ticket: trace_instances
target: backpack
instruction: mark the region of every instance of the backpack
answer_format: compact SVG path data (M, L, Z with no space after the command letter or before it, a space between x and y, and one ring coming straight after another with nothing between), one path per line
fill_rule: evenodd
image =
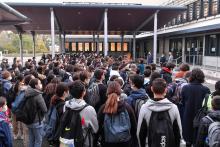
M173 123L172 123L170 118L169 113L168 111L158 112L156 112L152 111L150 118L149 124L148 137L148 146L153 147L174 147L175 145L175 138L173 128Z
M98 104L100 100L99 87L97 83L95 82L93 82L90 87L89 87L87 91L88 93L88 104L94 107Z
M44 137L47 138L48 141L50 142L58 140L59 138L56 133L57 129L57 126L60 119L59 118L58 112L57 110L59 107L64 105L64 103L60 103L56 106L51 106L47 114L46 115L46 119L44 123L43 129L44 133Z
M60 139L60 146L77 147L83 147L84 143L84 139L82 126L83 121L85 121L83 117L80 116L80 112L89 105L86 104L82 109L78 110L73 110L69 108L66 108L66 110L62 116L59 129L60 131L60 135L59 133Z
M6 96L7 102L8 109L9 107L11 110L12 104L15 100L16 96L16 95L14 87L15 89L15 85L12 85L12 86L9 90Z
M140 110L143 104L144 104L148 101L149 97L150 96L146 95L144 96L139 98L133 101L133 107L136 117L138 118Z
M27 125L29 125L33 123L35 119L36 115L38 115L38 118L40 114L39 114L37 106L35 102L34 101L34 97L26 97L25 95L22 103L20 103L19 108L21 109L17 109L15 113L16 119L18 121L22 122ZM40 121L39 119L39 123L40 125Z
M21 109L21 108L24 104L25 100L24 96L25 98L25 90L23 90L19 92L14 101L13 103L12 101L11 108L12 112L16 115L18 111L19 114L19 110L17 109Z
M175 104L177 104L177 105L181 103L181 92L183 87L183 83L184 84L188 82L184 79L183 79L179 81L177 81L174 83L172 83L168 84L167 90L168 88L167 97L168 99Z
M129 141L131 138L130 130L131 128L130 120L129 115L127 111L128 110L126 110L116 114L105 114L104 121L104 130L105 142L110 143L120 143Z
M198 111L195 116L193 120L193 127L196 131L199 127L201 119L207 115L208 113L208 109L207 104L209 96L209 94L206 94L205 98L205 102L203 107L199 110Z
M219 147L220 145L220 122L217 122L213 121L213 119L211 117L207 116L205 117L211 121L211 124L209 125L208 132L208 143L209 147Z

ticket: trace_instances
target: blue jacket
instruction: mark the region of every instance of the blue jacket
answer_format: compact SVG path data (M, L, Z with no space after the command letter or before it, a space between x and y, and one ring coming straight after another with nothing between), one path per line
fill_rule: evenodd
M147 95L146 91L142 88L140 89L139 89L135 91L131 91L130 95L128 96L127 100L126 100L129 105L132 106L132 103L138 99L145 97Z
M11 88L12 87L12 83L10 81L3 79L2 78L3 83L3 87L4 91L3 90L4 94L7 94Z
M139 63L138 68L140 71L141 75L145 74L144 73L144 64L140 64Z
M8 123L3 120L5 119L0 118L0 147L13 147L12 143L12 139L11 130ZM4 114L2 113L1 113L2 115Z

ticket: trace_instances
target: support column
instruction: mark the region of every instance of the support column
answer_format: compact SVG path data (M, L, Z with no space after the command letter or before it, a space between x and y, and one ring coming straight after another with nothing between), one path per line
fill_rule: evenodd
M62 43L61 32L59 32L59 44L60 48L59 52L62 54L63 53L62 48Z
M20 31L19 33L20 47L20 57L22 65L22 68L24 66L23 55L23 40L22 33Z
M52 60L55 56L55 26L54 22L55 24L54 17L54 13L53 8L50 8L51 16L51 37L52 45L51 43L52 56Z
M97 53L98 55L100 50L99 45L100 41L99 32L97 35Z
M133 61L135 61L136 55L136 33L134 31L133 38L133 56L132 54L133 58Z
M124 51L124 34L122 32L121 37L121 51Z
M202 57L203 61L202 60L204 67L205 69L206 63L205 51L206 45L206 36L204 34L203 39L203 59Z
M36 57L36 44L35 31L31 31L33 42L33 57Z
M157 55L156 57L157 51L157 16L158 12L157 11L154 15L154 35L153 39L154 37L153 46L153 63L155 63L156 65L156 62L157 58L156 60Z
M185 63L185 37L183 37L182 40L182 63Z
M108 54L108 18L107 13L108 15L108 11L109 10L105 9L104 16L104 56L107 56Z
M63 45L62 49L62 53L65 53L66 51L65 46L66 40L65 36L66 38L66 35L64 31L63 33L63 40L62 47Z
M96 50L97 48L96 47L95 34L93 31L93 44L92 48L93 48L92 52L98 51Z

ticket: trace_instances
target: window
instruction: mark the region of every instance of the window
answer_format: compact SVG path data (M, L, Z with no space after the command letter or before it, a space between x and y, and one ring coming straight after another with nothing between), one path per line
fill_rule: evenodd
M217 35L210 35L206 36L206 55L209 56L216 56L218 54L217 51Z
M99 51L103 51L103 43L99 43Z
M124 43L123 46L123 51L128 51L128 43Z
M216 15L218 12L218 0L212 0L211 3L212 1L211 8L211 15Z
M89 45L91 45L89 43L85 43L85 52L89 51L90 47Z
M72 51L76 51L76 43L74 42L72 42Z
M203 1L204 9L204 17L207 17L209 12L209 0L205 0Z
M91 47L92 51L96 51L96 47L94 47L95 43L91 43Z
M66 42L65 44L65 48L68 49L69 49L69 42Z
M117 51L122 51L121 47L121 43L117 43Z
M83 51L83 43L78 43L78 51Z
M116 51L115 43L110 43L110 51Z

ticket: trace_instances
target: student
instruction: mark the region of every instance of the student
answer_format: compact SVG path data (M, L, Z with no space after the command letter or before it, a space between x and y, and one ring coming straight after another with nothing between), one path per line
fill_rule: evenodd
M92 134L96 133L98 130L98 126L97 115L95 109L91 106L85 106L88 104L84 101L83 97L85 96L86 92L85 86L83 85L81 81L77 80L71 84L69 88L70 90L70 94L72 95L72 99L68 101L66 101L64 108L64 113L69 107L71 110L78 111L80 110L79 114L80 114L82 121L83 136L85 141L84 142L84 147L89 147L93 145L93 138ZM90 129L91 133L88 135L86 134L88 134L87 130Z
M169 62L170 63L167 63L165 67L162 67L160 74L161 74L161 78L163 78L167 83L168 84L172 83L172 71L175 66L173 63Z
M180 68L180 71L175 74L175 79L182 78L184 78L185 75L190 69L189 65L185 63L184 63L182 64L181 64L179 68Z
M107 93L108 98L105 104L101 107L99 111L98 116L99 125L104 127L100 127L97 135L99 139L99 136L102 136L101 145L105 147L131 147L133 143L136 143L136 121L134 113L131 107L121 99L120 94L121 96L121 87L118 82L114 81L110 82L108 86ZM111 120L114 119L114 121L108 121ZM118 120L122 120L119 123Z
M144 77L139 75L134 75L130 77L131 85L132 90L129 96L128 97L127 101L129 105L130 104L132 107L133 102L137 99L144 97L147 95L145 90L142 88L144 83Z
M105 84L103 84L103 80L105 79L105 75L103 70L101 69L97 69L96 71L95 69L94 75L95 81L92 82L87 91L88 95L88 104L92 105L95 109L97 113L99 109L104 103L105 103L107 98L106 97L106 92L107 88ZM97 101L95 104L92 97L94 97L94 95L97 100ZM96 87L98 84L98 90Z
M199 147L208 147L208 129L210 125L213 122L211 121L216 122L220 122L220 96L214 96L211 101L212 109L212 110L208 115L203 118L202 119L199 127L198 134L196 141L196 145L194 146Z
M63 109L65 104L65 100L69 95L69 91L68 87L65 83L62 83L58 84L56 89L55 93L56 94L52 97L51 102L50 108L55 107L58 115L56 122L56 128L55 126L56 130L55 129L53 133L56 134L54 139L50 141L50 145L54 145L55 147L59 147L59 136L57 136L58 132L58 129L60 125L61 116L63 115Z
M148 83L150 82L151 70L150 69L146 69L144 72L144 85L150 84Z
M11 132L12 132L10 128L11 125L8 117L6 113L7 111L6 99L4 97L0 97L0 147L13 147L12 142L12 136Z
M138 142L140 147L153 146L161 146L161 144L168 147L179 147L182 134L182 130L180 117L178 109L176 105L172 103L166 98L164 97L166 94L167 90L166 86L166 82L164 79L158 78L153 81L151 89L152 89L154 96L154 97L148 100L141 108L138 121L137 132ZM162 133L162 134L157 133L158 131ZM168 118L170 119L165 119Z
M139 70L141 75L145 74L144 73L144 68L145 68L144 64L144 60L142 59L141 59L139 64L138 67Z
M42 122L47 111L47 108L44 99L43 100L41 89L42 91L42 85L40 80L36 78L31 80L30 79L29 86L31 86L27 88L25 95L26 98L28 99L24 106L29 105L29 107L27 107L27 113L33 113L31 114L35 115L35 119L34 119L32 124L28 124L27 126L29 131L29 147L41 147L42 141L43 136L42 135L43 124Z
M202 103L206 95L206 94L210 94L210 92L209 88L206 87L201 84L204 83L205 79L205 76L202 70L198 68L196 68L192 70L192 71L189 78L189 84L185 85L182 89L181 93L183 108L183 117L182 121L183 127L183 136L187 144L187 146L190 146L195 143L196 135L197 134L195 129L193 127L193 120L196 115L198 111L198 110L202 108Z

